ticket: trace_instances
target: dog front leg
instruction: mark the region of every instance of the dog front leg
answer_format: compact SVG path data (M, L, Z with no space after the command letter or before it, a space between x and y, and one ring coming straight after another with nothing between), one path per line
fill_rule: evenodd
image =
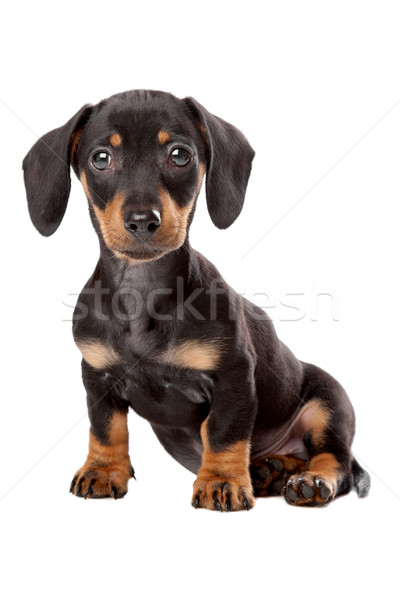
M207 508L212 510L233 511L252 508L255 502L249 469L250 459L250 442L256 414L256 401L254 380L251 367L249 365L224 374L217 382L213 395L212 407L209 415L200 428L203 445L202 462L193 488L192 505L196 508Z
M89 450L87 458L84 464L76 473L71 484L70 491L75 495L86 498L102 498L106 497L121 498L127 493L129 477L134 477L134 471L129 458L127 417L128 409L123 402L118 399L112 384L112 380L107 373L94 369L83 360L82 365L82 371L83 379L87 393L87 399L90 423L89 444Z

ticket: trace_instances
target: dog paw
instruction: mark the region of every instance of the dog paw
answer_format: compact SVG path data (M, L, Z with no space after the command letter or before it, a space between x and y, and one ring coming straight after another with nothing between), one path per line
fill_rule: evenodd
M286 501L291 505L302 506L322 506L327 504L334 498L335 492L335 483L327 478L308 472L303 473L291 476L288 480L283 493Z
M192 506L196 508L206 508L210 510L227 511L249 510L254 507L255 501L251 485L246 481L242 482L238 481L225 481L216 479L206 480L197 479L194 484L194 489L192 499Z
M89 466L84 465L75 475L71 483L70 492L77 496L85 498L105 498L109 497L114 499L123 498L126 494L128 490L128 482L130 477L135 477L133 467L127 469L118 465L111 465L99 467Z
M282 495L288 479L295 471L300 472L304 469L306 465L305 461L290 456L271 455L256 460L251 464L250 473L255 497L275 496Z
M251 466L250 471L254 494L256 496L265 496L280 495L289 475L285 469L281 460L275 458L273 459L264 459Z

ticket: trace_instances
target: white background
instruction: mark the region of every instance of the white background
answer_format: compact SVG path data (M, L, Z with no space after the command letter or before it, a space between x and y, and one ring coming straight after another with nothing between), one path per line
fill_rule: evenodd
M9 3L2 16L1 137L2 372L0 506L3 598L121 597L186 599L253 596L286 598L393 597L397 589L400 490L397 452L399 431L398 300L400 129L400 47L398 2L383 2L147 2L43 2ZM130 415L131 455L138 478L123 501L84 501L67 494L71 478L86 456L88 436L85 396L80 377L80 355L71 338L71 295L78 293L94 268L99 248L90 224L83 192L75 179L65 220L53 238L41 238L29 222L20 162L37 137L63 124L84 104L133 87L159 89L181 96L192 95L211 111L238 126L257 150L245 205L239 220L225 233L214 228L206 212L203 192L191 234L192 244L214 262L233 288L268 305L279 335L300 358L320 365L340 380L350 394L358 418L354 452L373 477L370 498L360 501L354 493L321 510L292 508L279 498L259 500L251 513L223 514L195 510L189 505L194 477L166 455L145 421Z

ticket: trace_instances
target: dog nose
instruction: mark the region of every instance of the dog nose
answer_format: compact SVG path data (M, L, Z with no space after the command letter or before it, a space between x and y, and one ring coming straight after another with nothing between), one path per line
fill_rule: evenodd
M161 223L161 216L158 210L153 209L151 210L143 211L139 212L135 211L129 214L125 221L125 226L128 231L134 235L137 234L146 234L146 236L153 235L160 225Z

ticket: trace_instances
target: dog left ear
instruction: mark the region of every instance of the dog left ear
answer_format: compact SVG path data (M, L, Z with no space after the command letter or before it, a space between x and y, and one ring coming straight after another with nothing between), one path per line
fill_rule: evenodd
M188 97L183 100L200 128L205 142L207 155L206 195L208 211L214 224L221 229L229 227L239 215L243 206L247 185L251 170L251 166L255 153L244 135L234 126L208 112L205 108L192 98Z
M24 179L26 188L29 212L33 223L40 233L46 236L52 235L58 228L64 215L68 201L71 186L70 175L70 163L76 168L75 161L76 147L83 127L88 120L93 108L91 105L85 105L63 126L49 132L38 140L23 160Z

